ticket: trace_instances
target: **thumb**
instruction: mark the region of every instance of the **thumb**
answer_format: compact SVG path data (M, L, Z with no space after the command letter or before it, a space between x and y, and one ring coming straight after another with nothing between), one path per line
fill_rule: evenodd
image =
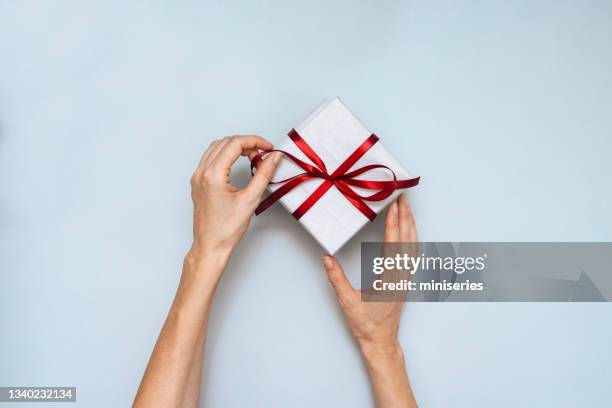
M330 255L326 255L323 259L323 264L330 282L335 291L338 298L341 302L341 304L346 304L352 300L356 293L347 278L342 267L336 259Z
M260 162L250 183L246 188L246 190L250 196L254 197L258 200L260 199L268 185L271 181L275 170L282 157L282 153L278 152L274 152Z

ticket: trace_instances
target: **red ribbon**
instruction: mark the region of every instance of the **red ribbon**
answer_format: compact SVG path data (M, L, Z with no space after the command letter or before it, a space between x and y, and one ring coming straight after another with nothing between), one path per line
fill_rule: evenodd
M284 184L260 203L254 213L258 215L301 183L314 178L320 178L325 180L292 214L295 218L300 219L333 185L362 213L372 221L377 215L364 201L381 201L389 197L395 190L408 188L418 185L420 177L403 180L398 180L393 170L386 166L377 164L364 166L349 172L348 171L379 139L374 133L370 135L333 173L329 174L324 163L300 135L293 128L288 135L295 144L315 165L309 164L284 151L273 149L260 152L251 160L251 171L254 175L254 169L264 156L272 152L281 152L296 164L306 171L284 180L270 182L270 184ZM380 181L360 180L355 177L375 169L387 169L392 176L392 180ZM354 191L350 186L377 191L370 195L361 195Z

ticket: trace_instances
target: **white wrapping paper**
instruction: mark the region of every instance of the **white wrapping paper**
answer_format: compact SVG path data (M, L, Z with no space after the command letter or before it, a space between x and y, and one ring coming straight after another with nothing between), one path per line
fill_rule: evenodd
M330 174L356 150L372 133L360 122L337 97L325 101L299 125L295 129L324 162ZM350 203L336 188L332 187L298 220L331 255L337 251L370 220ZM413 177L384 146L381 138L351 169L371 164L382 164L392 168L399 180ZM302 183L280 199L280 203L290 212L296 210L316 189L324 180L314 179ZM281 180L305 171L285 157L279 164L274 176L274 180ZM279 143L275 145L276 149L285 150L308 163L312 163L287 136ZM379 213L400 194L402 190L397 190L389 197L383 201L364 201L372 210ZM359 176L360 180L390 180L390 175L388 171L376 169ZM371 194L375 191L351 187L360 194ZM280 184L271 184L268 190L273 191L280 187Z

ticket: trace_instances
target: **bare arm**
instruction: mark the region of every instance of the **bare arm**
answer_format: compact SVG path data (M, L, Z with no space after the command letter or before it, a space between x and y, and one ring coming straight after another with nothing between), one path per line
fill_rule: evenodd
M179 285L173 302L150 359L133 404L134 407L196 407L199 399L201 371L208 320L215 290L234 248L246 231L253 213L267 185L280 158L279 154L273 154L263 161L248 186L241 191L231 185L229 179L231 167L240 156L253 156L257 148L269 150L273 146L263 138L256 136L236 136L213 142L204 155L192 178L192 197L194 205L194 237L193 244L185 259Z
M336 292L339 301L353 335L357 341L366 364L378 408L413 407L417 406L408 378L404 362L403 352L397 336L403 306L403 302L362 302L360 292L353 288L344 273L342 267L336 259L328 255L324 259L324 265L330 281ZM386 219L385 242L418 242L414 219L410 208L402 194L398 200L389 206Z

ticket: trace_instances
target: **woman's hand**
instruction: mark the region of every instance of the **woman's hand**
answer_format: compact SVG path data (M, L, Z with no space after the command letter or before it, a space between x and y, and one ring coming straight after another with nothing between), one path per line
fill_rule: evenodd
M191 179L192 195L194 206L194 237L192 252L208 252L229 254L246 232L252 216L268 184L281 157L281 153L274 153L262 161L250 183L240 191L230 183L230 173L233 163L241 156L253 157L261 149L272 149L272 144L260 136L233 136L212 142L202 158Z
M361 293L350 285L339 262L330 256L324 256L324 264L330 282L334 288L353 335L362 348L377 348L381 350L392 349L398 345L398 337L397 337L403 302L361 302ZM411 210L403 195L389 206L386 219L385 242L418 242L415 222Z
M209 316L215 289L233 249L245 232L256 207L273 174L280 157L279 153L274 153L262 161L250 183L241 191L230 184L230 173L232 165L241 155L252 157L261 149L271 149L273 144L258 136L234 136L213 142L203 156L192 178L192 198L194 205L194 237L193 244L185 259L180 282L174 300L152 354L135 399L133 407L197 407L199 402L202 364Z
M338 261L328 254L323 260L329 280L333 287L352 333L359 345L367 365L378 407L417 407L410 387L404 365L402 350L398 340L398 332L403 302L362 302L360 292L352 287ZM397 201L389 206L386 219L385 242L418 242L415 222L410 208L402 193Z

